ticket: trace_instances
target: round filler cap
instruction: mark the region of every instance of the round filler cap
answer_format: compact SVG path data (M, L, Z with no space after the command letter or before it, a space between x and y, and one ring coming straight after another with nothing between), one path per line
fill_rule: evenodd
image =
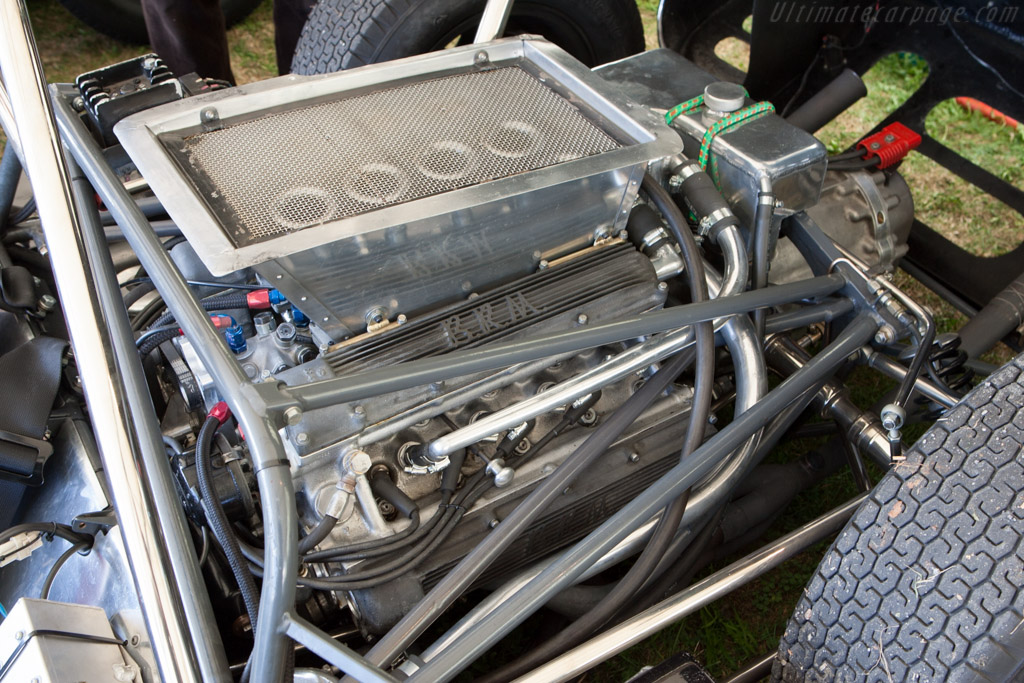
M744 88L738 84L727 82L715 82L706 86L704 93L704 104L708 109L719 112L728 113L736 111L743 107L746 97Z

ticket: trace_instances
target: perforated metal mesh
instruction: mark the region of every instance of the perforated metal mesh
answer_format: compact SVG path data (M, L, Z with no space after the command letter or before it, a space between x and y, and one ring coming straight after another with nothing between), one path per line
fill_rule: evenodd
M429 80L269 116L185 138L185 154L212 206L227 205L237 222L234 238L238 242L250 243L330 221L615 149L621 145L579 112L573 105L524 70L514 66Z

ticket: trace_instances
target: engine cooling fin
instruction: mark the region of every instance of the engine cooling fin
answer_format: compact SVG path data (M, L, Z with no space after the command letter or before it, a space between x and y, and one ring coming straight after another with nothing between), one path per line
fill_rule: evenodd
M657 279L649 260L627 243L617 242L589 249L576 256L467 300L417 319L356 340L326 354L325 359L335 373L340 375L483 345L511 335L539 322L567 313L608 294L635 286L651 286Z

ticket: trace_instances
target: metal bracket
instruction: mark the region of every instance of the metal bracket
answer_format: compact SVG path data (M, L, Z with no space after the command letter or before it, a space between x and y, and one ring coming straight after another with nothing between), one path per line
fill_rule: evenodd
M204 107L199 113L200 123L204 132L219 130L224 127L220 118L219 113L215 107Z
M101 533L105 535L110 529L117 525L117 521L112 505L97 512L84 513L75 517L72 522L72 528L77 532L95 536Z
M863 173L855 173L850 175L857 185L869 208L870 218L878 248L878 253L881 263L890 264L894 263L895 249L895 240L889 218L888 207L871 175Z

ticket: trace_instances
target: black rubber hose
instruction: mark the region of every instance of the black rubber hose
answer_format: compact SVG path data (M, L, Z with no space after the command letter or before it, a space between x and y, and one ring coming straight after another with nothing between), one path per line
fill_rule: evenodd
M180 335L180 329L166 329L158 331L147 337L138 345L138 349L140 356L144 358L163 343Z
M73 545L62 554L58 558L52 566L47 575L40 591L40 599L47 600L53 583L60 570L67 561L76 553L87 549L91 546L91 541L87 543L83 542Z
M227 310L248 308L248 304L247 295L243 293L229 293L206 298L200 301L201 306L207 311ZM151 324L147 327L160 327L172 323L175 319L173 314L168 312L160 316Z
M418 514L418 505L410 498L394 483L386 469L381 469L371 474L370 482L372 491L392 505L403 516L411 519L414 514ZM453 468L451 463L444 473Z
M339 548L334 548L307 554L303 558L303 562L338 561L347 561L370 558L393 552L404 544L412 543L416 539L409 539L420 529L420 516L417 509L410 518L410 525L400 532L386 538L372 540Z
M312 530L298 542L298 554L303 555L310 551L327 538L337 523L337 518L330 515L325 515Z
M399 557L391 559L379 565L365 568L351 574L319 580L308 580L303 584L315 588L326 588L333 590L355 590L373 587L392 580L407 573L425 560L447 537L456 526L463 516L484 491L490 488L491 482L485 475L481 477L485 485L481 487L474 486L475 476L485 474L480 470L466 484L463 489L450 505L444 502L439 506L442 511L433 517L441 519L440 523L415 546Z
M853 104L867 94L867 88L856 72L847 68L834 79L797 109L786 117L787 122L812 134L841 114Z
M658 248L668 240L663 237L648 238L648 235L657 235L659 229L663 229L662 221L654 210L645 204L638 204L631 212L627 224L627 234L631 243L650 257L655 254Z
M690 493L688 489L665 509L644 549L625 575L606 596L584 615L545 643L481 679L487 683L513 679L581 642L590 634L603 626L619 612L650 577L674 538L684 515ZM711 323L696 325L696 377L687 435L680 457L685 458L702 443L711 405L714 380L714 333ZM694 301L706 301L708 294L703 263L699 248L681 212L669 195L651 176L646 175L642 187L648 196L662 214L679 245L685 264L689 287ZM693 205L711 206L712 202L702 199ZM715 193L723 205L725 200L712 184Z
M686 202L698 218L707 218L712 221L706 229L713 234L722 228L729 226L738 226L739 222L721 193L707 173L699 168L696 162L689 161L679 168L691 167L691 173L683 180L680 189ZM665 200L674 207L675 206L668 194L655 180L646 174L643 185L659 210L669 223L673 236L679 242L680 236L673 226L673 219L666 215L666 210L662 205ZM654 195L659 189L665 199L659 199ZM684 218L682 225L687 226ZM676 213L681 214L676 206Z
M1024 320L1024 271L998 294L959 330L961 342L960 347L971 358L976 358L990 349L1004 337L1019 327Z
M2 159L0 159L0 236L6 231L16 191L21 176L22 166L9 140L5 146Z
M482 573L562 494L563 489L607 451L612 444L661 394L692 361L695 352L688 348L664 363L660 369L593 431L589 437L524 499L511 512L490 534L473 548L454 569L441 580L428 595L429 601L418 603L424 607L414 609L405 617L416 621L412 632L419 633L430 624L479 578ZM387 647L389 643L382 639L378 646Z
M148 303L140 312L136 314L131 323L132 330L137 332L152 326L151 323L158 317L159 313L165 306L162 299L159 295Z
M124 294L123 298L126 308L129 308L147 294L155 290L155 285L151 282L142 282L132 288Z
M211 416L206 419L200 431L196 448L196 468L200 490L208 523L213 534L223 550L237 582L254 632L259 606L259 595L254 578L241 551L238 540L234 533L214 488L211 457L212 442L220 423L217 418Z

